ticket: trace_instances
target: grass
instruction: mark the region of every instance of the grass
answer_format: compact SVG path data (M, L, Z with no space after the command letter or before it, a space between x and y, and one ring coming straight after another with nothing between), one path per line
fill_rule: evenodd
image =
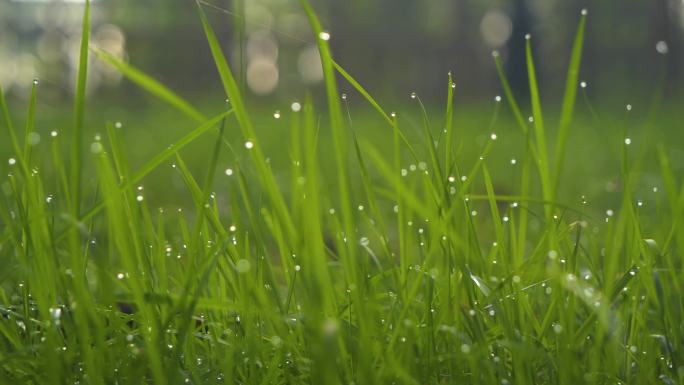
M456 87L450 76L445 86L447 105L437 123L415 93L409 112L389 112L334 60L323 28L306 0L301 0L321 52L327 99L326 115L308 96L276 122L287 137L269 141L254 120L264 119L251 112L203 9L198 11L229 104L209 117L161 83L103 51L88 48L89 7L87 2L72 132L43 133L43 143L36 143L39 84L33 86L22 142L0 89L3 135L11 147L0 199L0 383L175 384L195 383L274 384L418 384L447 383L524 384L684 384L681 258L684 253L684 188L665 146L641 153L624 131L617 134L593 132L608 150L617 153L613 208L606 212L568 193L577 184L598 184L587 175L575 172L590 151L573 149L573 121L586 16L582 15L572 52L557 132L544 119L530 44L527 48L533 124L524 119L521 104L514 97L495 54L505 100L496 104L488 129L456 130L454 102ZM117 123L106 122L106 133L84 148L85 82L91 52L196 126L138 167L131 160L131 146ZM182 201L178 210L156 203L143 184L150 180L167 180L155 188ZM367 110L380 116L357 119L347 100L351 97L368 102ZM494 135L501 114L511 114L519 132ZM338 80L357 93L340 99ZM658 175L641 180L652 162L657 162ZM582 99L596 115L585 92ZM643 190L657 186L646 199ZM596 116L591 125L604 127ZM178 192L170 178L184 187ZM519 155L509 164L508 153Z

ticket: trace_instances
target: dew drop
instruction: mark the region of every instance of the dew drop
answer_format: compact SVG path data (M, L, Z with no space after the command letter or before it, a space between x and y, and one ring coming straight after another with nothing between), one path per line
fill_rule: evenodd
M251 268L251 266L250 262L246 259L240 259L236 264L236 271L239 273L243 274L249 272Z
M366 237L362 237L359 242L360 245L366 247L370 244L369 239Z
M28 138L29 145L34 146L38 145L40 143L41 137L39 133L35 132L30 132Z
M11 166L15 165L16 163L16 159L14 158L9 158L8 160L8 164Z
M525 36L525 40L528 40L528 42L531 38L531 34L527 33Z
M96 154L98 154L102 152L103 151L103 147L101 143L99 142L93 142L90 147L90 149L91 153Z
M39 80L38 78L34 78L33 81L33 85L37 85L39 84Z
M324 41L329 41L331 37L330 33L323 31L319 33L319 38Z
M116 123L115 121L115 125L114 123L115 128L119 129L122 128L123 124L122 126L122 122L118 121Z
M51 131L50 136L54 138L58 136L58 132L56 130L52 130L54 131Z
M118 273L116 277L117 277L117 279L121 280L125 277L124 273Z
M496 96L495 96L494 100L496 101L494 102L500 103L502 101L502 97L498 95Z
M293 112L297 112L301 111L302 107L302 105L298 102L293 102L291 105L291 109Z
M136 196L136 201L138 202L142 202L144 200L144 196L140 195Z
M490 139L494 141L495 139L496 141L498 137L496 133L492 133L490 136Z
M301 266L299 265L295 265L294 268L296 272L302 271L301 270Z
M252 149L254 147L254 143L251 141L246 141L245 144L245 148L248 149Z
M411 99L415 99L417 98L417 94L414 92L413 91L410 95Z
M587 88L588 85L586 81L581 81L580 83L580 87L584 89Z
M581 11L581 15L584 16L588 15L588 10L585 8L584 7Z
M225 175L228 176L232 176L233 174L233 170L231 168L227 168L225 171Z
M275 119L279 119L281 118L281 114L280 111L276 110L273 115L273 116Z
M631 138L625 138L624 142L626 146L627 145L631 145L632 141Z
M631 104L627 104L626 106L626 110L629 111L633 110L632 109L632 105Z

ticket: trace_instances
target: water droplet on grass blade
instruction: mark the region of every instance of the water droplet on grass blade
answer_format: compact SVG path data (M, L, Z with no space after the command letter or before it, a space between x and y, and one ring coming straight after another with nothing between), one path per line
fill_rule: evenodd
M274 113L274 115L273 115L275 119L279 119L281 118L281 114L280 111L276 110Z
M563 326L557 323L556 323L553 325L553 329L556 334L560 334L563 330Z
M31 132L28 137L28 139L29 145L34 146L35 146L40 143L41 137L39 133L35 132Z
M254 145L255 144L251 141L246 141L245 144L245 148L248 149L253 149Z
M11 166L15 165L16 163L16 159L14 158L9 158L8 160L8 164Z
M90 147L90 149L91 153L95 154L99 154L103 151L103 147L101 143L99 142L93 142Z
M329 41L331 37L330 33L323 31L319 33L319 38L324 41Z
M251 266L250 262L246 259L240 259L236 264L236 271L239 273L243 274L249 272L251 268Z
M293 102L291 105L291 109L293 112L297 112L301 111L302 105L298 102Z

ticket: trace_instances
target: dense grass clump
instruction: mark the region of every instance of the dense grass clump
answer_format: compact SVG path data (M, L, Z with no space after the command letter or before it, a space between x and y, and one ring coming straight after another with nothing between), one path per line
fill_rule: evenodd
M288 136L278 140L289 165L273 165L258 132L230 66L201 7L198 12L229 103L211 118L146 74L89 45L89 7L87 2L72 131L44 133L42 144L34 125L39 84L34 84L24 134L16 128L0 90L2 137L13 151L4 163L0 204L0 382L39 384L437 384L611 384L684 383L682 275L684 192L662 146L658 151L660 173L654 197L645 202L633 192L644 183L636 177L642 162L629 150L635 146L623 135L614 147L620 148L618 198L613 209L600 212L563 193L562 184L589 182L563 179L574 162L564 162L577 94L586 15L583 11L572 52L558 128L551 130L543 115L530 43L527 48L532 117L525 119L494 54L504 89L477 157L464 160L463 149L475 146L475 141L454 131L454 81L449 77L444 118L436 127L417 94L410 95L423 121L418 141L402 129L402 116L387 111L332 58L328 37L306 0L301 0L317 39L326 82L327 112L321 116L309 96L274 118L289 125ZM196 127L141 166L131 167L119 124L107 122L105 135L84 144L87 68L91 54L119 69L128 79L196 122ZM190 210L159 208L146 196L142 182L159 168L169 168L183 180ZM382 118L385 142L367 140L338 89L338 80L344 80ZM508 169L488 161L503 140L493 132L501 106L511 113L522 143ZM201 167L185 162L185 147L202 136L213 137ZM232 167L219 167L229 151ZM499 174L513 181L500 189Z

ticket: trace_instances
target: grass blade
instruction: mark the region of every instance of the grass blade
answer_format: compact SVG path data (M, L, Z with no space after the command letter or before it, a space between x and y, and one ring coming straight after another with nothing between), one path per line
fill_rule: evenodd
M206 121L206 117L189 103L180 97L161 83L105 51L100 49L95 49L94 52L99 59L109 64L115 68L130 80L151 94L159 98L194 120L200 122Z
M560 176L562 172L566 144L568 131L572 118L577 97L578 81L584 42L584 36L586 24L586 11L583 10L578 28L575 37L566 80L565 92L563 100L557 140L555 150L555 168L553 176L553 196L555 197L558 188Z

